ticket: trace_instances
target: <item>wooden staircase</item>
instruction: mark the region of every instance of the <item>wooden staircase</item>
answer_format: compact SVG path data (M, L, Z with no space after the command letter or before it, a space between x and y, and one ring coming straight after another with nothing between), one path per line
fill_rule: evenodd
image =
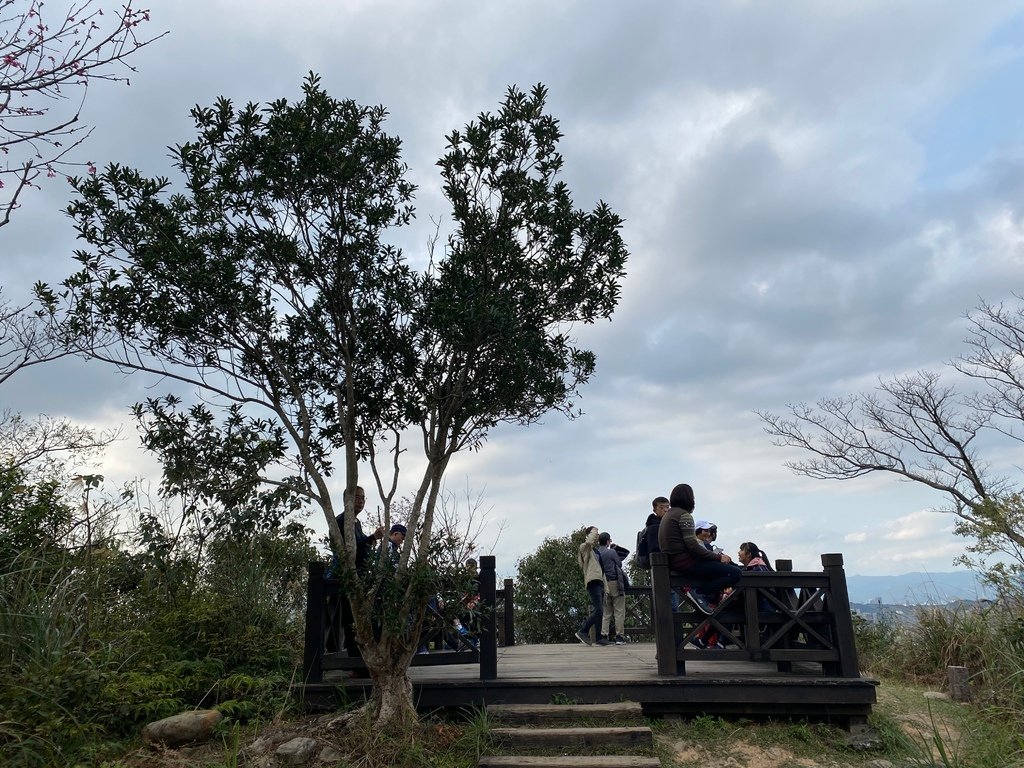
M660 768L661 763L653 754L653 736L650 728L644 725L641 706L634 701L608 704L530 705L487 705L488 720L505 725L489 729L492 743L503 750L515 754L482 756L478 764L480 768L516 768L520 766L535 766L539 768ZM593 727L578 727L565 724L582 720L595 723ZM605 747L615 749L616 754L600 755L600 750ZM624 748L640 754L621 754Z

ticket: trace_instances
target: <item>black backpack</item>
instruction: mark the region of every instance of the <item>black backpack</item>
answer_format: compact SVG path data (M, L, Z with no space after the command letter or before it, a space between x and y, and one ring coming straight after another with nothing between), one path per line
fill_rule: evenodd
M650 569L649 551L647 539L647 528L645 527L637 533L635 556L638 566L644 569Z

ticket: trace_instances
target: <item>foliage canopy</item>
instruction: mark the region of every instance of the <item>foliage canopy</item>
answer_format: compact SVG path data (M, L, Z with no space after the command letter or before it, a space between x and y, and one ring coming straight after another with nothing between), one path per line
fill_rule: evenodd
M619 218L602 202L589 212L577 209L560 179L559 124L544 111L546 91L509 89L499 110L452 132L438 167L452 210L452 231L425 271L414 271L386 235L412 219L412 194L397 138L384 133L385 109L331 98L310 74L300 101L236 108L228 99L192 110L198 137L172 150L174 163L184 178L184 192L170 193L170 181L116 165L74 184L79 196L68 209L86 246L75 255L82 268L57 291L40 286L38 296L60 322L68 345L86 356L175 381L201 394L203 402L189 407L174 394L136 406L148 446L162 455L168 492L188 483L201 498L229 509L310 504L322 511L354 610L357 635L379 699L374 704L383 722L409 717L406 673L431 588L429 556L434 515L443 475L454 452L481 444L490 428L502 422L530 424L551 410L578 416L575 398L595 369L594 353L575 346L571 326L609 317L617 303L626 257ZM399 459L408 433L418 434L424 458L406 521L410 534L388 578L359 578L355 566L354 514L346 514L340 531L332 478L343 470L345 489L355 489L362 460L369 463L384 505L386 527L398 485ZM373 612L389 611L383 632Z

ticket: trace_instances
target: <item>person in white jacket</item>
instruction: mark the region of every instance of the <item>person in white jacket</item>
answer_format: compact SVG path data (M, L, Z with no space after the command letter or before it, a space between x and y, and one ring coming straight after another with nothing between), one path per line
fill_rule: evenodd
M596 526L592 526L587 529L586 538L579 548L578 563L582 569L585 585L592 604L592 611L582 626L575 634L576 638L585 645L592 645L589 633L592 627L596 627L595 632L597 645L608 645L607 637L601 634L603 615L603 606L605 590L604 574L599 560L595 552L599 531Z

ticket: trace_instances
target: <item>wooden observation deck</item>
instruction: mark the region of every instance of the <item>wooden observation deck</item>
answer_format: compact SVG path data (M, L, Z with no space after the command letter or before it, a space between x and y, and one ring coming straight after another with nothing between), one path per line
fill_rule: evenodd
M622 645L585 646L580 643L524 646L514 644L514 588L508 579L502 590L495 590L494 557L481 558L481 598L492 609L484 614L479 652L455 652L416 656L409 671L418 708L426 710L480 707L489 704L534 704L567 701L582 703L640 702L646 715L719 716L825 721L852 730L864 725L875 701L877 681L859 676L841 555L822 555L823 572L793 572L784 569L772 574L745 574L732 598L710 617L695 612L671 611L668 589L679 589L679 577L669 574L663 558L653 555L653 587L632 588L634 614L645 605L650 624L630 629L631 638L655 637L653 642L628 642ZM334 672L354 665L343 657L323 653L325 596L333 590L311 563L307 632L305 702L311 709L330 709L370 694L371 680L345 677ZM697 626L709 620L727 635L729 650L699 650L687 644ZM499 624L504 644L497 643Z

